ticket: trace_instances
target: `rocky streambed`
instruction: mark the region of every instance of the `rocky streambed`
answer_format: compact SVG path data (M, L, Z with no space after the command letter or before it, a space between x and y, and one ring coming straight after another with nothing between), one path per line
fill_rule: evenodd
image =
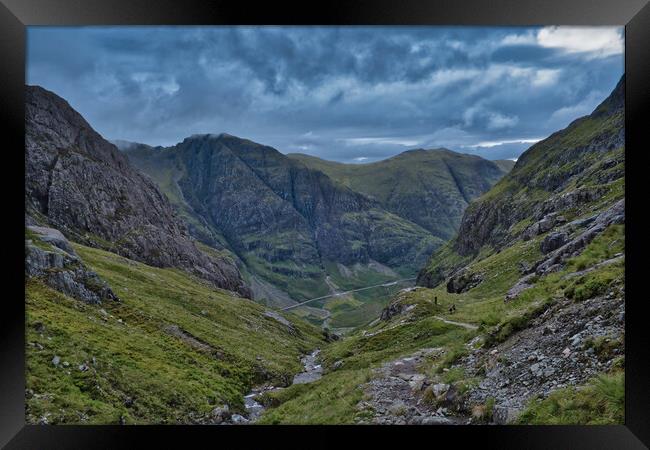
M244 398L245 406L247 417L236 415L231 416L231 423L254 423L261 415L266 407L256 400L261 394L272 391L276 391L284 389L284 387L279 387L266 385L254 388ZM323 371L322 365L318 363L318 359L321 349L317 349L312 352L302 357L301 362L303 365L303 371L295 375L291 384L304 384L316 381L322 377Z

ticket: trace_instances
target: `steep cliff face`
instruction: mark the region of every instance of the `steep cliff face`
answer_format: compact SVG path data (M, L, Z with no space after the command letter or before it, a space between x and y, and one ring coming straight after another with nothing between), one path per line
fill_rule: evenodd
M452 237L456 232L463 213L468 204L491 188L508 170L508 162L497 163L472 155L458 153L444 149L427 150L419 149L404 152L394 157L374 163L364 164L346 164L328 161L308 155L298 154L288 155L293 159L297 160L312 168L323 171L337 182L365 195L377 201L382 207L399 216L418 224L439 238L446 240Z
M487 195L469 207L461 223L456 249L464 255L476 252L485 244L498 246L510 237L514 237L525 229L510 229L514 224L529 216L539 221L548 212L573 209L596 200L604 190L603 186L623 177L624 115L624 82L622 78L611 95L589 115L576 120L566 128L533 146L520 157L512 171Z
M47 224L60 230L73 240L109 250L129 258L160 267L176 267L204 278L217 286L249 296L249 289L245 286L236 266L227 258L207 255L201 252L190 238L166 198L150 179L131 167L126 157L112 144L105 140L64 100L52 93L36 86L28 86L26 90L26 179L25 183L27 222Z
M225 134L193 136L173 147L156 149L140 145L127 150L127 155L136 166L147 172L176 199L176 204L201 237L213 246L223 243L245 262L250 269L283 288L297 279L315 279L326 275L325 266L330 263L348 265L378 262L389 267L414 268L426 258L427 252L438 247L442 242L418 225L383 209L378 202L335 182L325 174L287 157L273 148Z
M575 218L611 207L624 193L624 79L622 78L608 98L589 115L576 120L564 129L539 142L523 153L512 170L487 193L469 205L462 218L457 237L443 249L433 256L428 266L420 272L418 283L427 286L435 286L457 269L482 253L498 251L521 239L527 240L555 229Z

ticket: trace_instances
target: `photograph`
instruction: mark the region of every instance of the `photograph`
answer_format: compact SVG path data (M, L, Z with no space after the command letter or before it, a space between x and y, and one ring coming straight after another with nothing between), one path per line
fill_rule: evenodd
M624 26L222 26L30 26L26 27L24 195L25 288L25 423L35 425L338 425L623 425L625 421L625 34Z

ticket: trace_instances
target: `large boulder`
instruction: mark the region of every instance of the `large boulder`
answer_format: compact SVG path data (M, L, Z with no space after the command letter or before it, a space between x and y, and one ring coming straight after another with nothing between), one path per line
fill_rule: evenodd
M465 270L460 270L462 271L457 272L450 277L447 283L447 292L456 294L465 292L477 286L482 282L483 278L482 274L476 273L472 273Z
M534 223L530 226L523 232L522 237L525 240L529 240L533 238L538 235L543 234L553 229L557 225L563 224L567 221L564 217L554 212L547 214L540 220Z
M621 199L607 209L598 214L592 222L590 227L558 248L552 251L544 258L533 265L530 270L535 272L539 275L546 274L555 270L568 259L581 253L584 249L593 239L604 231L609 225L621 224L625 222L625 200Z
M389 321L391 318L400 314L404 308L404 305L401 303L392 302L382 310L380 315L380 319L384 321Z
M534 286L534 282L535 274L528 274L520 279L517 283L510 288L507 293L504 300L506 303L515 299L524 291Z
M540 250L544 255L560 247L565 244L569 239L569 235L565 232L554 232L547 235L544 239L540 244Z

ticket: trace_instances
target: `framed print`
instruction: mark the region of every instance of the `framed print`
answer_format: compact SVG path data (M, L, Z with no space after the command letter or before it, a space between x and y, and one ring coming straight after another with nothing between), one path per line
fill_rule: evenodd
M5 2L2 8L2 112L5 125L7 253L18 262L7 265L8 294L3 314L2 441L9 448L134 447L155 439L176 447L197 438L249 447L276 438L291 445L333 446L343 439L418 439L505 448L647 448L648 375L646 318L643 313L644 228L643 211L645 116L650 103L648 41L650 9L643 1L499 2L361 2L312 8L220 2Z

